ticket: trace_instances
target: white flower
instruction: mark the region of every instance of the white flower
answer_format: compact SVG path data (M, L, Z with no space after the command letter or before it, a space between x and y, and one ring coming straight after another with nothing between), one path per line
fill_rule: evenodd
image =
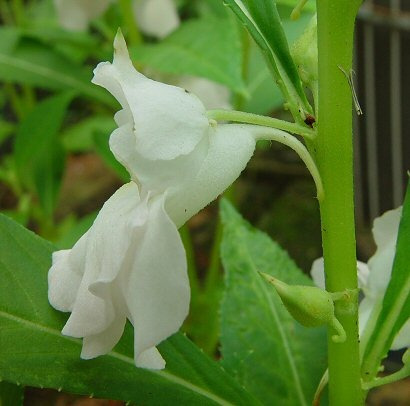
M90 21L91 20L100 16L108 7L112 0L54 0L55 5L59 22L61 26L69 30L76 31L83 31L87 29Z
M359 306L359 330L361 337L365 331L370 318L377 318L391 275L396 248L396 244L402 209L401 207L388 211L380 217L375 219L373 227L373 234L377 247L376 253L370 258L367 265L358 261L358 274L359 286L364 293L364 297ZM396 336L390 349L396 350L410 346L410 320L408 320ZM317 286L324 288L324 271L323 258L319 258L312 264L311 274L314 281Z
M134 13L134 17L142 33L161 39L167 36L179 26L180 22L176 6L172 0L134 0L132 6ZM87 29L90 21L102 15L114 0L54 0L55 5L60 25L68 30L79 31L83 31Z
M114 117L119 127L110 136L110 147L116 157L127 169L131 176L131 182L123 186L106 202L89 231L70 249L53 253L53 263L49 273L49 302L58 310L72 312L63 330L63 334L84 339L81 357L88 359L109 352L121 337L126 319L130 320L135 330L134 351L136 366L155 369L163 368L165 363L155 346L179 329L188 312L190 295L185 254L177 229L190 217L215 198L237 178L253 154L256 136L244 125L218 125L207 118L204 106L197 97L180 88L155 82L135 70L130 60L123 37L119 33L114 44L115 50L113 63L101 63L95 68L93 82L108 89L123 107Z

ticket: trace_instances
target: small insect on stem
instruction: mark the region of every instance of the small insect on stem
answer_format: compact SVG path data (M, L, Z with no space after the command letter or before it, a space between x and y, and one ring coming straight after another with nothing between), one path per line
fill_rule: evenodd
M355 72L351 68L348 74L339 64L338 67L342 72L345 76L347 80L350 87L356 112L359 116L363 114L355 89L353 79L353 74L355 74Z

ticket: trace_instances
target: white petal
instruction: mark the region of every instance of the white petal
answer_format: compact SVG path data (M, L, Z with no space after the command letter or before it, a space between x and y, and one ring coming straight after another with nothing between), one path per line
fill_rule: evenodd
M377 247L376 253L372 256L368 262L368 264L370 271L370 276L367 285L367 289L372 296L383 296L390 279L395 253L397 236L401 215L401 206L398 209L392 210L385 213L374 221L373 233Z
M370 272L367 264L360 261L357 261L358 277L358 284L360 289L366 290L368 283Z
M133 121L129 123L136 137L136 150L147 159L171 160L181 155L186 155L193 151L197 145L208 133L209 125L204 106L196 96L187 92L183 89L154 81L147 78L134 69L130 60L122 34L118 33L114 43L115 51L113 64L105 63L100 63L94 71L93 83L103 86L117 98L125 111L131 111Z
M230 92L228 88L220 84L204 78L189 76L181 77L177 85L196 95L202 102L207 110L214 109L225 109L229 110L233 108L230 103Z
M173 0L138 0L134 2L134 12L136 20L141 31L145 34L153 36L161 39L167 36L179 26L180 21L176 7Z
M75 249L69 250L61 250L53 253L52 258L52 266L49 271L48 276L48 299L51 305L58 310L66 312L72 311L76 296L80 285L84 270L82 265L85 260L88 233L85 233L75 245Z
M110 148L118 161L121 162L130 174L133 180L141 185L142 194L146 194L148 191L160 194L172 187L182 187L187 181L191 181L196 175L199 170L208 151L208 136L204 138L189 155L183 155L171 160L154 160L147 159L137 152L136 143L136 139L130 125L124 124L112 133L109 140ZM123 120L119 116L118 120ZM213 131L210 127L210 132Z
M81 354L81 358L86 359L91 359L104 354L110 352L117 343L121 337L123 333L125 325L126 320L126 316L117 316L109 326L105 330L98 334L84 337L82 349Z
M138 367L149 369L157 370L164 369L166 363L159 352L156 347L153 347L140 353L135 362Z
M155 346L179 329L187 315L189 309L190 291L187 270L185 251L175 224L170 220L163 207L163 197L159 197L150 202L148 219L145 225L145 231L138 242L138 249L135 253L133 266L125 273L120 276L123 293L129 312L128 317L134 326L135 332L135 359L137 360L141 353Z
M80 31L87 29L90 20L95 18L102 14L106 9L111 1L112 0L54 0L55 5L59 21L61 26L69 30Z
M393 350L397 350L410 347L410 319L408 319L404 325L402 327L396 336L392 345L391 349Z
M166 210L174 222L179 227L200 210L216 198L230 185L237 179L249 160L253 154L255 147L255 140L252 134L247 130L246 125L218 125L215 132L210 133L210 141L208 153L196 177L187 185L185 185L177 190L170 190L169 195L166 201Z
M88 233L87 251L83 264L83 275L71 314L63 330L63 334L75 337L82 337L99 334L108 328L121 311L125 314L124 306L119 295L111 285L122 269L129 266L129 262L133 256L133 252L129 252L130 246L134 247L131 243L138 235L138 231L145 222L147 214L146 204L140 200L137 186L132 182L121 188L106 202ZM76 255L76 245L72 250L71 254Z
M362 336L372 312L375 310L376 305L377 301L376 301L371 298L367 296L365 296L362 300L359 305L359 335Z
M324 265L324 261L323 257L321 257L313 261L310 273L312 278L315 285L320 288L325 289L325 278Z

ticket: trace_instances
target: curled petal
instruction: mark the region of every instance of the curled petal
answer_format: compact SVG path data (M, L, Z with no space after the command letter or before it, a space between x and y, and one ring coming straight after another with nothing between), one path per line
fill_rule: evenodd
M136 140L136 151L146 158L153 160L171 160L181 155L186 155L193 151L197 145L208 132L209 124L204 106L197 97L181 88L160 83L149 79L135 70L130 59L124 39L120 31L116 37L114 43L115 50L113 63L104 62L99 64L94 71L93 83L103 86L116 97L128 115Z
M161 39L167 36L179 26L180 21L176 7L173 0L138 0L133 2L133 7L136 20L141 31L145 34Z

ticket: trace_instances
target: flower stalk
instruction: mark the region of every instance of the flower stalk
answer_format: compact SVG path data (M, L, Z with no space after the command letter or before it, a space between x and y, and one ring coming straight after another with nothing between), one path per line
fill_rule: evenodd
M319 82L319 92L317 138L314 142L319 169L325 192L325 197L320 203L322 227L322 237L326 276L326 289L331 292L339 292L349 289L353 290L357 288L353 191L352 107L352 97L349 84L339 67L350 72L352 61L354 23L360 0L351 0L348 6L344 0L317 0L318 24ZM361 387L358 334L358 307L357 299L346 306L342 300L335 303L335 314L346 332L347 337L345 343L335 343L331 338L333 332L329 329L328 350L329 374L329 396L332 406L353 405L363 405L363 396Z

